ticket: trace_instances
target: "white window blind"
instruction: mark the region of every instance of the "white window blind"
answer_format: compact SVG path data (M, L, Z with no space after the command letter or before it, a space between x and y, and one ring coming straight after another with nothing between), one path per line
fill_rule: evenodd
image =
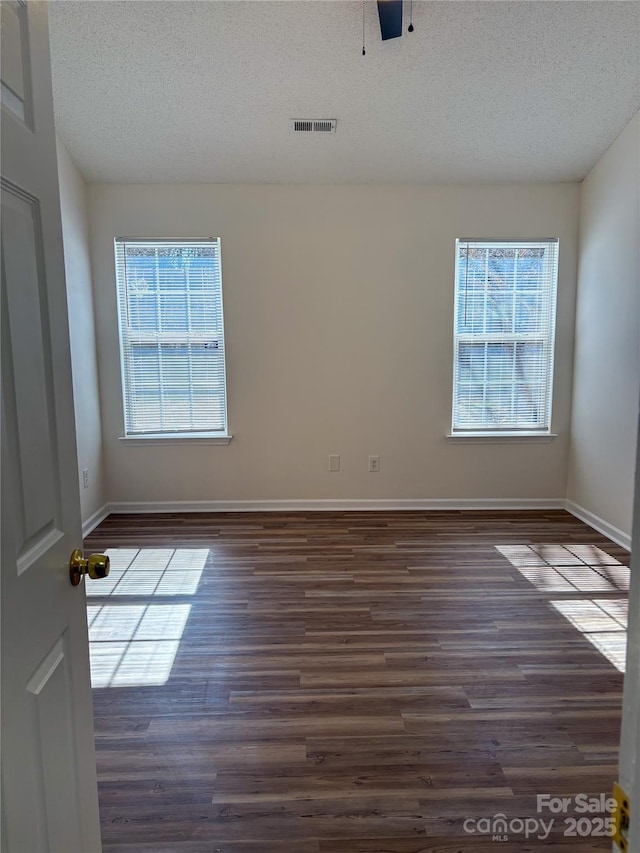
M456 243L456 268L454 342L454 379L452 433L479 432L546 432L550 431L558 254L558 241L492 241L459 239Z
M115 252L125 427L125 436L164 435L206 435L226 433L227 419L220 240L214 238L201 240L115 239Z

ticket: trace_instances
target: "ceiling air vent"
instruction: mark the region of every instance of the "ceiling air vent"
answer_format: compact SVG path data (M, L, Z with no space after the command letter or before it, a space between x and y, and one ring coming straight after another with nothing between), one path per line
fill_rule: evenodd
M290 119L290 126L294 133L336 133L337 119Z

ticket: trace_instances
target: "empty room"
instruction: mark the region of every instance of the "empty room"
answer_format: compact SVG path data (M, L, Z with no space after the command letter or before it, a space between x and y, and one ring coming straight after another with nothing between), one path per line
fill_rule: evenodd
M637 454L640 377L640 2L536 0L2 0L2 851L17 853L521 853L531 851L640 853L640 580L635 556L640 530Z

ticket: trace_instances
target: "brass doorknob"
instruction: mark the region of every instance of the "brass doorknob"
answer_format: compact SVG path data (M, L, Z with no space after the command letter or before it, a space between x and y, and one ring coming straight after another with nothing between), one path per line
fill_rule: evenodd
M69 564L69 571L71 584L75 586L79 584L83 575L88 574L91 579L95 580L107 577L110 569L110 560L108 556L103 554L92 554L87 559L83 558L82 552L78 549L72 552Z

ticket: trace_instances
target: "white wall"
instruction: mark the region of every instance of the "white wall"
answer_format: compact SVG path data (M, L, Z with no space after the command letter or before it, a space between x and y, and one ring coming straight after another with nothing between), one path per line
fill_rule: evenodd
M638 113L584 180L581 193L579 266L576 325L572 425L567 498L627 534L631 534L634 464L637 437L638 395L640 383L640 233L639 188L640 184L640 117Z
M106 498L103 467L101 422L91 270L89 252L89 230L85 183L59 137L57 144L61 210L70 332L72 368L82 520L85 521L105 504ZM89 469L89 488L83 488L82 469Z
M573 343L579 186L575 184L510 186L399 187L196 185L90 185L89 190L92 251L108 494L111 501L265 500L270 499L565 498ZM112 242L116 236L210 236L221 236L227 346L229 425L234 438L229 446L133 446L122 444L122 411ZM560 237L559 297L553 428L560 436L551 443L456 444L446 441L451 409L454 245L455 237L536 238ZM336 474L327 471L329 453L341 453L343 470ZM367 473L367 454L381 455L381 473Z

